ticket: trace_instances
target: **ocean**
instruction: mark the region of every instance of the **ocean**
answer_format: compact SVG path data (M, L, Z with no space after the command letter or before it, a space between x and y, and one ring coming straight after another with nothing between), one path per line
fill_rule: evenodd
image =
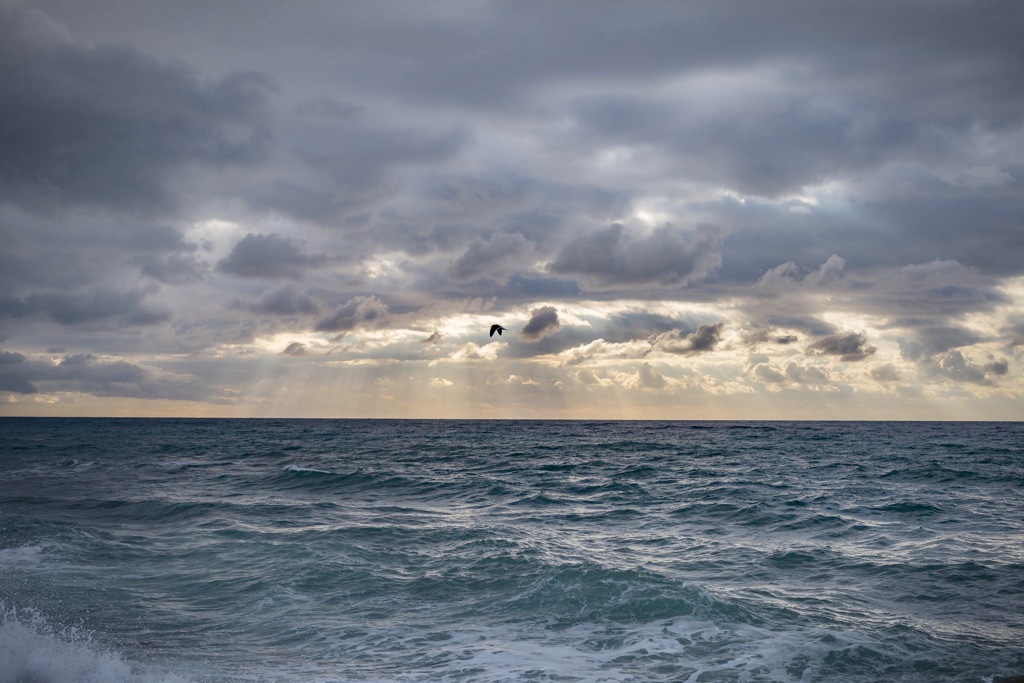
M1024 672L1024 423L489 421L136 419L38 419L0 418L0 683L457 682L826 681L987 683Z

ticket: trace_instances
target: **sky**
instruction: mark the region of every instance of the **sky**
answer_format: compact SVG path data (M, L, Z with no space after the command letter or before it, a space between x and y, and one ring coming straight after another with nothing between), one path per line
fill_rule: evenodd
M1024 412L1024 6L1016 0L703 1L414 1L0 0L0 415L475 418L1020 420ZM508 330L488 337L493 322Z

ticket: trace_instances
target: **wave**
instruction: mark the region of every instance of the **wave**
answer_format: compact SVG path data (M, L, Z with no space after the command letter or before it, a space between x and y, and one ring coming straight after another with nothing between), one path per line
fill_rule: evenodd
M189 679L131 662L118 653L96 642L90 633L74 627L54 627L37 612L30 610L17 610L0 604L0 683L191 683Z
M894 513L913 515L930 515L944 512L943 508L932 504L916 502L908 500L904 500L880 506L876 506L869 509L879 512Z
M42 545L33 545L8 548L0 548L0 570L10 568L32 566L41 562L44 549Z

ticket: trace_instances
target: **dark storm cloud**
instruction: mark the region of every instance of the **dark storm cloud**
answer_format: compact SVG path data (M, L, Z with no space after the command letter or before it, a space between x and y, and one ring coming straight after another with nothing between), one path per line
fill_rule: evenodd
M615 224L605 229L579 235L569 242L549 266L551 271L561 274L577 274L593 278L601 283L634 285L657 284L668 285L683 284L706 277L721 263L721 256L717 250L721 237L721 231L711 226L701 226L693 231L685 231L666 224L647 235L628 235L623 225Z
M756 346L762 344L774 344L783 346L795 343L800 340L797 335L780 333L774 330L762 328L744 331L742 335L744 343L751 346Z
M361 127L340 139L335 136L331 142L332 150L322 145L316 149L296 149L297 156L309 166L325 173L328 178L346 188L353 189L362 189L376 186L394 166L408 164L428 164L442 162L454 156L466 141L466 134L462 131L453 131L437 134L427 132L366 128Z
M320 47L341 44L349 58L331 64L347 81L379 93L402 92L405 100L504 110L529 103L532 92L568 81L601 83L634 82L644 86L681 72L765 62L811 65L832 81L850 77L852 85L865 86L853 77L865 72L901 84L904 90L892 94L933 107L941 103L951 76L969 87L974 100L985 100L994 121L1008 114L1021 95L1000 90L1009 67L1021 67L1017 28L1024 19L1017 4L990 0L979 3L885 2L878 0L841 6L813 5L800 1L732 4L705 0L681 4L668 2L634 4L563 2L488 3L462 6L454 14L442 5L407 4L397 11L394 4L377 12L365 9L331 15L312 9L308 37ZM965 63L972 68L951 73L949 66ZM924 76L918 81L908 76L908 72ZM229 25L225 15L219 25Z
M321 265L327 259L323 256L306 255L302 250L301 245L294 240L274 234L255 234L249 233L238 242L227 257L218 262L217 268L222 272L246 278L257 278L276 279L281 278L300 279L305 269Z
M920 360L955 349L972 345L982 341L982 337L975 332L959 326L935 326L913 320L900 321L904 326L913 329L913 336L900 341L901 355L910 360Z
M581 139L592 144L621 144L661 151L673 168L700 166L704 179L751 194L776 195L830 178L848 177L878 168L895 159L926 163L959 154L959 141L970 134L972 126L1001 130L1020 124L1024 95L1006 90L1007 79L1024 69L1024 52L1009 25L1023 20L1021 8L991 1L986 8L965 4L858 4L857 8L807 7L805 3L744 4L742 10L699 2L662 16L663 27L645 26L637 32L652 41L666 26L673 26L681 45L665 60L678 75L716 71L717 80L737 78L733 88L700 84L678 96L609 94L580 98L573 108ZM657 53L657 46L645 41L636 51L647 56Z
M203 280L210 266L193 253L178 253L165 256L147 256L140 261L140 273L166 284L179 285Z
M1010 321L999 330L1001 334L1007 341L1007 345L1012 348L1022 346L1024 346L1024 320L1020 314L1012 317Z
M76 392L98 396L152 399L201 400L223 402L224 398L193 375L160 372L121 360L105 360L90 354L74 354L65 356L54 362L49 359L30 359L19 353L0 352L0 391L28 394L42 392Z
M34 10L0 12L0 89L0 197L41 209L51 203L96 205L145 211L169 207L175 199L167 184L173 175L194 163L213 167L253 163L266 155L266 101L270 87L266 79L253 73L235 73L215 82L202 82L195 72L179 64L163 63L131 47L104 45L86 48L44 37L31 29L41 18Z
M653 348L670 354L687 355L692 355L710 351L720 342L725 323L700 325L696 331L684 336L680 330L673 330L657 336L653 342Z
M22 354L13 352L0 351L0 391L5 391L22 394L33 394L39 391L23 374L26 367L26 359Z
M495 233L487 240L477 237L471 241L467 250L457 259L452 263L448 271L451 277L457 280L467 280L487 275L493 277L492 273L502 261L526 251L531 244L520 234Z
M402 187L406 197L400 202L391 202L360 224L344 227L348 237L358 236L367 240L359 248L400 251L413 256L446 254L447 276L470 283L484 274L483 265L498 265L498 280L517 275L536 277L531 257L534 251L547 256L564 243L567 226L607 224L607 215L616 215L628 209L628 193L600 187L586 181L577 184L535 176L525 176L521 170L500 167L475 173L448 173L431 169L412 174L415 180Z
M317 331L338 332L345 332L360 328L367 329L380 329L387 326L390 322L390 313L388 308L377 296L355 296L341 306L332 314L316 323Z
M862 333L847 333L828 336L811 344L807 348L807 352L812 355L838 356L841 361L847 362L864 360L876 352L876 348L868 344L866 335Z
M339 194L336 190L304 185L285 179L276 179L261 184L247 191L245 196L250 206L259 211L277 211L303 221L322 223L334 221L342 213L353 206L352 202L344 196Z
M302 116L317 120L351 121L364 119L367 114L367 107L356 103L341 101L331 97L322 96L296 107L296 112Z
M676 318L664 315L642 311L633 311L612 316L606 321L591 321L594 330L594 338L599 337L610 343L621 343L641 339L656 337L664 333L676 330L682 326L692 328L699 323L688 321L682 321Z
M966 267L953 259L905 266L871 283L865 288L861 303L863 310L870 310L891 317L890 326L927 326L938 327L954 323L967 314L991 311L1008 301L999 280L983 273L979 269Z
M921 187L922 183L899 178L878 178L879 183L894 183L907 188L907 192L876 201L865 207L865 218L875 225L880 235L896 231L900 239L892 244L894 252L888 257L881 253L875 261L884 262L896 257L906 263L917 263L922 250L940 262L954 260L965 267L976 268L984 275L1001 276L1019 273L1019 260L1015 256L1024 249L1024 232L1020 228L1020 217L1024 212L1024 163L1015 159L1001 162L981 161L976 165L992 167L1007 175L1007 182L972 186L968 180L956 183L936 182L934 187ZM966 133L957 145L970 151L977 143ZM1019 144L1019 132L1015 135L1007 134L1005 144ZM960 173L971 170L956 163L954 155L952 161L946 161ZM1024 121L1019 121L1016 129L1024 128Z
M19 296L51 290L72 292L102 285L117 288L135 288L139 272L169 285L200 280L207 267L202 261L199 247L185 239L180 230L164 224L156 224L125 214L114 216L98 210L78 210L69 213L35 214L6 203L0 197L0 242L5 246L0 252L0 291Z
M790 94L739 103L739 107L693 115L686 101L647 101L634 97L601 98L580 104L575 115L583 137L595 144L621 144L650 146L671 160L672 165L701 165L704 179L754 195L775 196L839 175L848 175L875 167L909 147L926 148L937 141L902 121L880 122L860 120L854 112L838 112L811 99L794 103ZM751 107L759 110L756 116L750 116Z
M581 290L578 284L572 279L522 273L511 276L506 284L494 288L490 294L502 297L503 300L514 301L535 301L539 299L566 298L571 299L580 296Z
M237 307L257 313L285 316L309 314L314 314L318 312L318 307L312 296L289 284L278 288L267 290L251 303L239 303Z
M305 356L309 353L309 349L308 345L298 342L291 342L281 353L282 355L286 355L294 357L300 357Z
M92 325L109 322L131 325L150 325L166 321L171 317L169 313L146 305L143 300L155 290L142 288L119 291L103 288L97 288L76 294L53 292L32 294L22 299L7 297L0 299L0 317L20 318L38 316L47 318L62 325Z
M984 371L988 374L999 376L1007 375L1009 371L1009 362L1005 359L1001 359L987 363L984 367Z
M470 135L465 127L447 127L442 130L410 125L388 125L381 118L367 115L339 116L323 115L322 110L330 107L319 100L312 105L300 108L301 115L294 121L286 121L279 134L295 165L282 165L272 178L246 189L244 196L253 208L279 212L301 220L334 225L382 200L402 186L401 172L414 168L439 166L456 157L468 143Z
M3 384L24 391L90 385L74 368L124 377L106 384L141 395L158 376L155 361L133 360L142 378L99 358L100 350L134 359L158 349L215 350L216 376L242 394L255 367L218 347L231 344L258 359L270 334L351 333L396 328L359 352L376 361L432 357L460 344L451 319L481 313L508 322L533 312L526 331L506 338L499 362L615 360L627 389L676 387L667 369L726 346L732 342L765 355L737 375L762 390L819 389L849 375L887 383L919 381L972 384L949 395L1014 384L1024 332L1019 306L1024 204L1023 4L998 0L825 3L692 1L632 3L544 2L307 2L301 10L269 0L235 3L37 0L0 13L0 337L15 354ZM39 349L58 347L98 354L60 363L65 383L46 378ZM293 369L318 357L308 342L272 351L277 363ZM839 319L879 331L878 349L833 323ZM217 401L184 373L170 384ZM616 376L579 374L597 387Z
M531 318L521 330L521 336L530 341L534 341L539 340L554 333L559 329L560 325L558 314L556 308L549 306L544 306L531 311Z

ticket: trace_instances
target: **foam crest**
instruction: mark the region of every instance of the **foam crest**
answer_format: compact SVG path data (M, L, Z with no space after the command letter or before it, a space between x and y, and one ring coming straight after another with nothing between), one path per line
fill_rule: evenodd
M579 683L600 683L666 680L693 683L704 680L776 683L829 679L832 672L841 669L845 681L861 683L877 682L877 666L881 663L898 670L899 660L880 656L877 642L863 635L818 629L777 630L746 625L715 623L700 619L674 618L626 629L610 624L586 623L563 629L539 628L537 624L495 626L454 630L446 634L447 640L434 643L435 652L410 657L410 671L385 678L369 677L374 683L442 681L453 683L467 681L575 681Z
M43 546L38 545L7 548L0 548L0 569L8 568L23 567L29 565L36 565L42 561Z
M284 467L284 471L287 472L297 474L321 474L328 475L333 473L327 471L310 467L307 467L291 464Z
M189 683L187 679L172 675L150 672L137 665L132 665L116 653L108 651L95 642L89 634L78 628L55 628L33 610L17 610L0 605L0 683Z

